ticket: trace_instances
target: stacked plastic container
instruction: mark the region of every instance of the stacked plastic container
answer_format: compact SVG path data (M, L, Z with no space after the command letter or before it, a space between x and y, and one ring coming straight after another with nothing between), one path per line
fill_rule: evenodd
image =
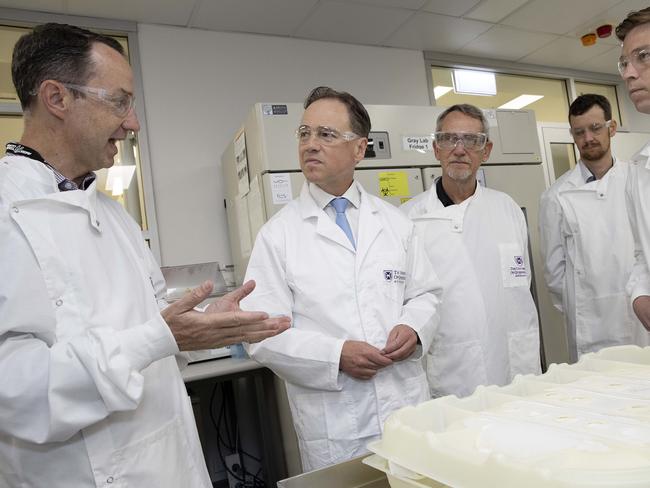
M386 422L382 439L368 446L374 454L363 462L386 472L392 488L470 487L519 488L553 487L566 488L650 488L650 347L622 346L604 349L594 354L585 355L574 365L552 365L547 373L539 376L519 376L507 387L479 387L471 397L459 399L454 396L443 397L397 411Z

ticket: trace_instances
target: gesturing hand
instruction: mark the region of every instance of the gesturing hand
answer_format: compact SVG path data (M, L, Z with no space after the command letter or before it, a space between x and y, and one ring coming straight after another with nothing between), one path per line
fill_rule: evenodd
M255 343L278 334L290 327L290 321L288 317L279 317L269 318L266 312L250 312L242 311L239 307L239 301L254 289L255 284L252 280L208 306L205 312L201 312L194 310L197 305L207 298L212 290L213 284L207 281L164 309L161 314L172 332L180 350L195 350L217 348L241 342Z

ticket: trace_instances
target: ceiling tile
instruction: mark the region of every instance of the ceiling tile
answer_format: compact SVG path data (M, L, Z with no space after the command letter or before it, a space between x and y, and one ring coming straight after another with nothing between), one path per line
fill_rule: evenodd
M414 14L412 10L389 8L339 2L326 2L319 4L317 8L295 33L295 36L304 38L329 41L363 44L381 44L384 39L398 28L408 18Z
M498 22L524 4L529 0L485 0L468 13L464 15L464 18L486 21L487 22Z
M66 0L67 7L66 14L113 19L186 26L195 1L182 2L175 0L111 0L110 2L81 0Z
M550 34L536 33L532 33L507 27L495 26L475 39L458 51L460 53L475 56L483 56L498 59L505 59L513 61L517 60L529 54L556 39L557 36Z
M507 25L526 30L559 34L569 33L579 25L617 4L621 0L533 0L522 7L504 19L501 24Z
M255 33L281 35L291 35L307 17L317 2L317 0L221 0L217 2L203 0L195 10L190 21L190 26L208 29L224 31L250 32Z
M430 0L423 9L423 10L434 13L459 17L466 13L476 5L478 4L480 0L456 0L452 1L444 0Z
M350 3L357 3L378 6L401 8L412 10L417 10L421 8L428 0L350 0ZM328 1L326 0L320 0L323 1Z
M556 66L577 69L578 65L583 64L587 61L598 56L611 49L611 46L603 44L598 44L586 47L582 46L578 39L567 37L560 37L532 54L520 59L521 62L542 65Z
M422 50L445 52L454 52L490 28L492 24L470 20L461 19L429 13L422 12L412 18L402 26L387 40L387 44L391 46Z
M617 63L620 53L620 47L614 47L600 55L596 56L575 67L582 70L599 72L618 75Z

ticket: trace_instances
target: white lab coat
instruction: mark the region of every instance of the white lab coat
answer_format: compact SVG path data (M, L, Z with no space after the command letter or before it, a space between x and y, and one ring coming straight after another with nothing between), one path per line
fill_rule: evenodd
M626 190L626 202L634 240L634 263L627 286L627 291L631 299L631 304L638 296L650 296L650 270L648 266L648 258L650 254L650 143L645 146L632 158Z
M153 488L210 487L190 404L174 356L178 348L158 309L165 283L136 225L118 204L96 191L95 183L86 191L59 192L52 172L43 163L16 156L6 156L0 162L0 358L0 487L86 488L91 487Z
M517 373L540 373L540 347L537 312L530 291L530 274L527 244L527 229L521 209L507 194L477 185L474 195L458 205L444 206L437 197L435 185L427 191L404 204L401 208L413 220L426 248L428 256L443 285L443 295L440 324L427 355L426 363L429 386L434 397L452 394L463 396L471 394L477 385L488 384L508 385Z
M429 347L437 322L437 307L441 289L426 257L416 241L412 224L394 207L367 193L358 185L361 195L357 248L356 252L344 233L324 211L318 207L305 184L299 197L287 205L259 230L245 279L255 279L258 287L241 305L247 310L259 309L292 317L292 327L283 334L246 347L252 357L270 368L285 381L305 471L337 463L366 452L366 443L379 435L389 414L397 409L429 399L426 378L421 363L422 350ZM338 370L342 344L347 340L365 341L380 349L384 347L390 330L400 322L409 325L416 331L422 344L411 357L380 370L373 379L365 381L353 378Z
M564 174L541 196L539 225L541 250L544 263L544 275L553 303L565 315L570 356L574 362L584 353L596 351L604 347L625 344L645 345L641 332L642 327L634 315L625 290L633 262L633 240L625 204L625 189L629 168L628 163L616 160L612 168L600 179L586 184L580 166Z

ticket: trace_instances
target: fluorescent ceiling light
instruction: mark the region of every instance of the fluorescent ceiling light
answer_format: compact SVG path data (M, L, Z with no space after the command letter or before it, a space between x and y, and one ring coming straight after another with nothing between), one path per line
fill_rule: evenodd
M449 92L453 90L453 87L447 86L435 86L433 92L434 90L434 96L437 100L438 99Z
M520 109L544 97L540 95L535 95L523 94L498 107L498 108L503 109Z
M496 95L497 91L495 74L493 72L470 70L453 70L453 75L454 91L458 93L476 95Z

